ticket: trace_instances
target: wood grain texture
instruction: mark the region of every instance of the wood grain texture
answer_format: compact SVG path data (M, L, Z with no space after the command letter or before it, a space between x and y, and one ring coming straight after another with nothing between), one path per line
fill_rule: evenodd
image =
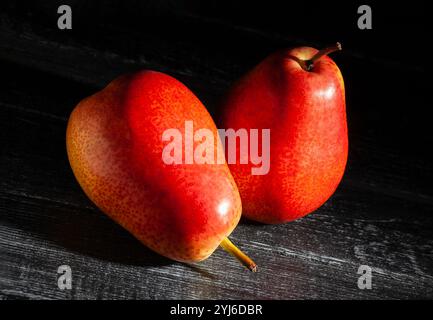
M432 143L429 126L425 126L424 111L427 106L422 90L425 85L416 81L421 71L373 63L353 54L336 58L346 79L350 136L350 157L344 180L333 197L312 215L287 225L269 226L242 221L230 238L253 257L259 265L259 272L252 275L221 249L203 263L190 265L173 262L151 252L103 214L86 198L73 177L65 153L65 134L67 117L77 102L102 87L119 74L145 68L157 69L177 77L193 89L213 114L217 113L218 99L237 76L258 62L260 54L277 46L279 40L242 29L234 30L236 37L247 43L261 41L261 53L243 59L244 52L234 52L224 47L201 47L199 41L176 41L147 33L127 32L111 27L102 39L80 39L76 34L64 41L61 35L42 26L27 25L15 17L0 14L0 67L3 81L0 97L0 299L286 299L301 298L336 299L433 298L433 194L431 184L433 173L431 152L422 147ZM73 290L64 292L57 288L57 267L64 264L72 266ZM362 263L373 267L373 290L359 290L357 286L357 270ZM417 115L406 113L406 105L417 106Z

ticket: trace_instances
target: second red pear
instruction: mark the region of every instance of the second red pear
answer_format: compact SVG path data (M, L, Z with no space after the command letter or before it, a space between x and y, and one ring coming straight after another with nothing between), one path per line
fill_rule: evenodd
M266 223L282 223L299 218L319 208L335 191L344 173L348 152L348 141L346 115L344 82L339 67L326 55L341 48L340 43L320 51L310 47L301 47L282 51L272 54L237 82L227 95L223 103L222 127L236 129L270 129L270 169L267 175L253 175L251 169L254 164L230 164L230 168L240 191L243 207L243 213L247 218Z

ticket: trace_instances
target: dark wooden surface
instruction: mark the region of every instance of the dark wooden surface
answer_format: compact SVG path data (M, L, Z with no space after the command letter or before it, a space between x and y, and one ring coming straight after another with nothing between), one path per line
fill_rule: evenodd
M171 33L150 28L122 28L120 23L99 20L88 30L71 31L68 35L49 26L56 18L55 12L46 22L31 19L15 7L0 12L0 277L0 298L49 299L277 299L306 298L336 299L433 298L433 175L431 147L433 142L427 111L427 83L422 80L425 72L422 65L394 57L385 58L350 46L335 59L341 68L346 81L350 144L349 162L343 181L334 196L316 212L300 220L283 225L261 225L243 220L230 238L255 259L259 266L259 273L249 273L221 249L204 262L191 265L170 261L147 249L98 210L81 191L70 170L65 151L65 131L68 115L81 99L100 89L115 77L123 73L146 68L167 72L184 82L199 96L213 115L217 114L218 99L236 78L277 48L302 43L301 38L240 26L210 17L203 17L192 11L171 18L180 23L181 32L190 32L198 28L205 30L213 41L204 41L199 37L174 37ZM72 266L73 290L60 291L57 286L57 267L64 264ZM359 290L357 270L362 263L373 268L372 290ZM49 5L39 12L51 12ZM222 44L222 34L230 45ZM312 39L308 44L321 46Z

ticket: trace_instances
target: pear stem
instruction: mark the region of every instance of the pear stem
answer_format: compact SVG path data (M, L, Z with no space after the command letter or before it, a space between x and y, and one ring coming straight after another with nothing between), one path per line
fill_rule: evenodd
M342 47L340 43L338 41L335 45L327 47L319 51L310 59L305 61L304 67L303 65L302 67L307 71L311 71L314 66L314 63L318 60L324 56L329 54L333 52L342 50Z
M223 249L238 259L243 265L247 267L250 271L255 272L257 271L257 267L256 263L238 248L227 238L224 238L220 245Z

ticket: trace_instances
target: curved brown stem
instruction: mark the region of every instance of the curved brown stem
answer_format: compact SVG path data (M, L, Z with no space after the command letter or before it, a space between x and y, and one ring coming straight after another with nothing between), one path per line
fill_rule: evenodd
M251 271L254 272L258 271L257 270L257 266L255 262L239 249L227 238L224 238L220 245L222 248L235 257L245 266Z
M311 71L314 66L314 63L318 60L324 56L329 54L333 52L342 50L342 46L338 41L335 45L327 47L323 49L318 51L312 58L301 63L301 67L305 70L307 71Z

